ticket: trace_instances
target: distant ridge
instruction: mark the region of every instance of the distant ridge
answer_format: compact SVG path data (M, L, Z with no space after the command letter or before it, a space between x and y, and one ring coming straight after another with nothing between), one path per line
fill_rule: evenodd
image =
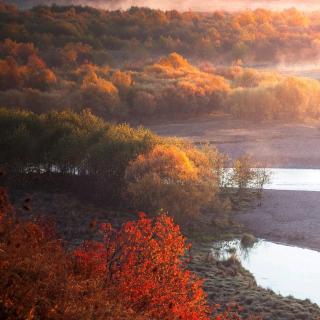
M60 6L79 5L90 6L92 7L103 8L118 9L122 7L118 5L126 1L108 0L6 0L5 3L17 5L19 8L26 9L41 5L46 5L50 6L55 4Z
M295 7L299 9L308 11L315 10L320 10L320 2L317 0L295 0L291 1L287 0L230 0L226 1L218 0L205 0L201 1L193 0L124 0L5 0L4 3L14 4L23 9L28 9L40 5L52 5L54 4L62 6L75 5L82 5L113 10L114 9L127 9L133 6L143 6L156 9L169 10L174 9L182 11L187 11L191 10L196 11L211 11L220 9L227 10L255 9L260 8L279 10Z

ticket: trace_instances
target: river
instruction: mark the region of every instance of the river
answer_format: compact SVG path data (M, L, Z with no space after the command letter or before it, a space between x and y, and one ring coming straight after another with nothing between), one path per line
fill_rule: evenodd
M271 242L261 239L255 243L252 248L243 248L240 240L235 240L227 242L214 243L213 250L222 259L228 258L230 254L235 254L239 259L243 266L253 274L259 286L269 289L284 296L292 296L299 299L309 299L320 306L320 252L313 250ZM268 170L271 176L270 181L264 188L269 190L319 192L320 190L320 170L314 169L292 169L272 168ZM230 248L234 248L236 252L230 253ZM320 219L320 207L319 209L319 221Z

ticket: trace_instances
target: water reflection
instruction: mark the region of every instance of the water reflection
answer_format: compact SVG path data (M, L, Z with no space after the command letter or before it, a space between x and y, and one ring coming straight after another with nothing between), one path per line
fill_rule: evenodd
M262 240L255 243L252 248L248 249L242 247L238 239L233 241L216 243L213 248L213 251L219 259L226 259L232 255L236 255L242 263L243 267L250 271L254 276L259 286L271 289L275 292L285 296L291 295L296 298L301 299L308 299L320 305L320 274L319 270L320 262L320 252L312 250L278 244Z
M320 191L320 169L297 169L275 168L268 168L264 171L269 175L269 182L264 185L264 189L276 190L299 191ZM225 169L225 173L222 177L222 184L227 184L232 174L233 170L232 168ZM254 170L263 172L264 169L254 169ZM249 185L249 188L255 188L255 185Z
M294 190L307 191L320 191L320 169L291 169L273 168L268 170L271 175L270 181L266 186L265 184L265 189L282 190L289 190L296 191Z

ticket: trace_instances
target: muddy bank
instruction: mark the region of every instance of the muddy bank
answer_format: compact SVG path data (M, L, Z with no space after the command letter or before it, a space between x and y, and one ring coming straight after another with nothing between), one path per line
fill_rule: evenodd
M246 229L258 237L277 242L295 245L300 247L304 247L320 251L320 193L307 191L287 191L265 190L263 193L263 200L260 206L256 206L243 211L238 212L234 214L234 219L245 226Z
M226 153L233 159L239 157L245 153L251 155L254 159L267 167L284 168L320 168L320 124L316 122L304 123L283 123L274 121L270 122L256 123L258 122L237 120L225 115L215 115L196 119L167 124L149 125L150 129L161 135L168 136L175 136L183 138L187 138L196 143L208 142L217 146L219 150Z

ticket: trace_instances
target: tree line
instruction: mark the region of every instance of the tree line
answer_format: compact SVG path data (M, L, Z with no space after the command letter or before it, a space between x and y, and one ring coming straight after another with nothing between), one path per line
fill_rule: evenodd
M160 119L185 118L219 111L232 114L234 117L258 120L285 120L315 118L319 117L320 86L318 81L304 78L285 76L279 73L242 67L240 62L227 67L204 64L195 66L182 56L176 53L161 57L150 63L146 62L139 66L128 65L121 68L112 68L106 65L96 65L86 59L68 63L66 67L49 67L38 49L31 43L20 43L7 39L0 43L0 106L25 109L38 113L48 112L52 110L60 111L70 109L77 112L90 108L94 114L109 120L117 121L142 122L152 119ZM81 56L83 45L71 45L68 54L72 57Z
M4 109L0 109L0 147L3 151L0 155L0 165L5 175L2 179L9 185L35 187L78 193L91 200L102 201L106 204L145 211L151 213L161 210L168 211L179 221L185 222L198 216L204 209L213 208L235 192L240 193L250 187L261 190L266 177L253 169L254 164L246 156L232 163L213 146L203 146L197 148L187 141L160 137L141 127L136 129L124 124L115 125L105 122L88 111L80 113L68 112L54 112L38 115L30 112ZM232 172L228 171L229 166L235 167Z
M91 49L96 61L101 59L123 57L129 58L136 57L145 58L152 54L167 54L174 52L190 57L205 58L215 61L230 62L237 59L242 59L246 62L272 62L308 60L312 61L318 56L319 48L319 13L306 14L295 9L289 9L279 12L261 9L231 13L219 11L210 13L164 11L133 7L126 11L110 11L78 6L38 6L24 12L13 5L2 3L0 9L0 39L10 38L16 41L31 42L43 50L44 54L50 59L52 65L59 63L65 58L60 56L69 43L81 43Z

